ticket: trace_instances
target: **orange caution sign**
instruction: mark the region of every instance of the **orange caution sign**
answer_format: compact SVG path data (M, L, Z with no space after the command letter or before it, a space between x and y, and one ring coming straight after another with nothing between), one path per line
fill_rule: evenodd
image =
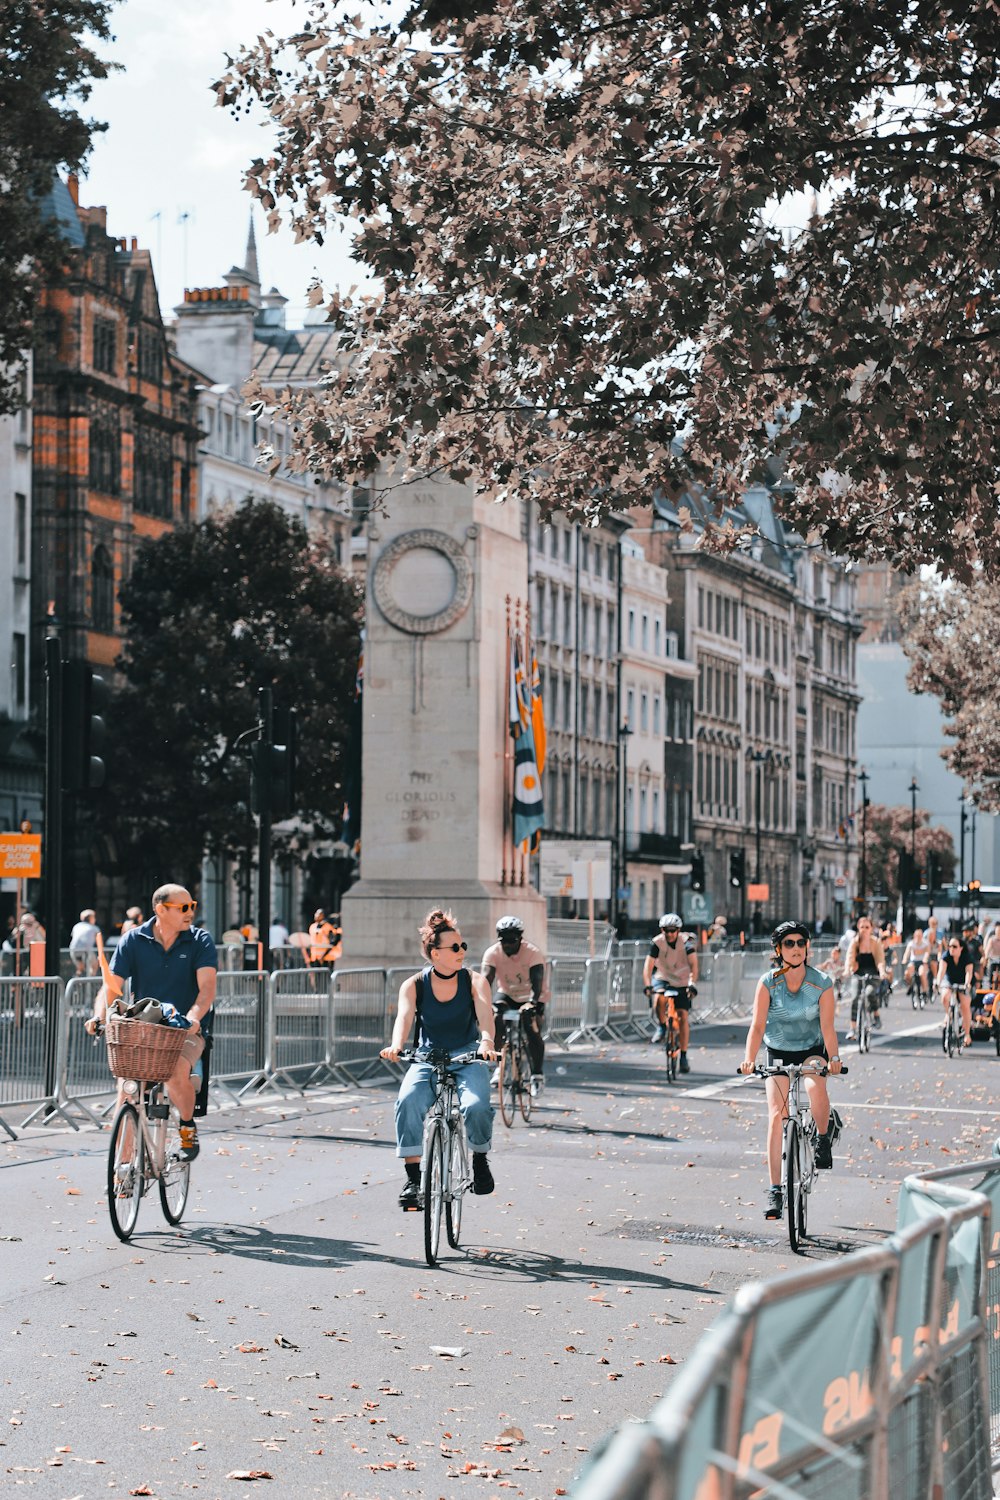
M0 834L0 876L19 879L38 879L41 875L41 835L5 832Z

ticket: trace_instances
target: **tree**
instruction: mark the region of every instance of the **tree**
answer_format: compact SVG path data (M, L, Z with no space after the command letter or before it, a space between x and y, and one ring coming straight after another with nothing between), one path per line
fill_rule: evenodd
M304 27L291 39L267 35L233 59L216 96L236 114L261 101L277 134L273 152L251 162L246 183L276 227L286 204L297 236L321 244L331 221L354 219L354 255L377 290L330 294L326 314L342 335L343 362L320 391L287 398L302 420L300 464L351 482L397 467L395 480L442 469L498 499L521 496L581 518L649 502L652 494L710 493L719 510L764 475L783 471L785 520L843 555L888 557L902 567L932 560L961 575L979 543L985 569L1000 570L994 535L998 464L997 194L994 174L1000 121L994 4L877 0L837 8L822 0L779 0L708 7L685 0L474 0L470 5L414 0L401 22L340 21L328 0L308 0Z
M100 804L100 822L138 878L196 880L203 853L233 855L253 844L247 749L236 741L257 722L257 689L271 685L277 705L296 708L298 718L297 833L275 829L275 852L293 847L304 825L318 836L338 836L343 803L341 759L353 702L360 636L359 588L338 568L329 551L275 503L248 500L232 514L185 527L141 546L121 595L126 636L120 661L123 682L110 711L111 746L107 789Z
M19 371L25 347L29 344L31 316L42 283L59 270L66 256L58 225L45 214L44 203L58 168L77 170L89 155L93 133L105 127L82 117L69 101L88 99L93 81L106 77L113 66L96 56L92 43L109 39L110 0L0 0L0 35L3 39L3 65L0 69L0 191L3 207L3 235L0 241L0 413L13 410L23 400Z
M1000 811L1000 699L997 692L997 623L1000 613L998 589L981 579L976 586L966 588L931 578L913 584L899 596L902 647L910 662L908 685L913 692L935 694L946 718L945 733L952 742L942 755L951 770L971 789L979 806L988 811Z
M886 806L872 802L867 809L866 864L870 889L883 886L889 898L888 910L894 910L900 898L899 865L899 851L911 849L911 808L907 806ZM917 868L926 874L927 855L932 850L940 856L943 880L950 881L954 876L955 854L951 833L943 826L931 826L929 812L918 808L916 814L915 842ZM860 824L856 830L860 839Z

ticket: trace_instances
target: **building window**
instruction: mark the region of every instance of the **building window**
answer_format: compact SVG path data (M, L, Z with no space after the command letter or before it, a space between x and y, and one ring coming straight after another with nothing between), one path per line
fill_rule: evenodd
M162 343L158 332L144 327L139 330L138 351L138 372L141 379L156 384L162 383Z
M92 621L94 630L106 633L114 633L114 574L112 558L107 548L103 545L98 545L94 550L92 562Z
M649 700L647 692L642 692L640 700L640 727L642 732L647 733L649 729Z
M26 667L27 645L26 636L22 633L14 633L12 638L13 648L13 654L11 667L12 677L12 694L14 709L24 711L26 703Z
M137 510L145 514L169 520L173 513L172 478L172 451L170 434L141 422L136 424L135 439L134 505Z
M629 647L634 647L635 643L635 611L629 608L628 615L627 638Z
M93 367L97 371L114 375L116 368L116 325L112 320L98 317L94 319L93 332Z
M121 438L118 409L109 403L98 402L92 407L89 424L89 483L91 488L110 495L117 495L120 490L121 458Z
M24 568L27 564L27 495L17 492L15 496L15 557L18 568Z

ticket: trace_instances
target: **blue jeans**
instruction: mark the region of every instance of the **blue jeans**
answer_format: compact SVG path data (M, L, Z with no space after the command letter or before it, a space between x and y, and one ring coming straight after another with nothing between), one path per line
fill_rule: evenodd
M409 1068L402 1081L395 1105L397 1155L401 1158L421 1155L424 1119L433 1102L435 1070L429 1063L414 1062ZM474 1152L487 1152L491 1145L494 1110L490 1100L490 1074L487 1064L476 1062L463 1065L454 1069L458 1084L459 1105L464 1119L470 1147Z

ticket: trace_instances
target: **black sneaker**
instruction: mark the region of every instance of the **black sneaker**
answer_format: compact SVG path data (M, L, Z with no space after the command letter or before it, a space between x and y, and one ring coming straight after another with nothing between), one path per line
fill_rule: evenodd
M684 1074L688 1074L691 1071L686 1052L681 1052L679 1059L679 1071Z
M416 1210L421 1207L420 1186L418 1181L414 1181L408 1178L399 1195L398 1203L404 1211Z
M187 1162L193 1162L198 1156L200 1149L198 1138L197 1127L193 1122L189 1124L181 1124L179 1128L180 1148L178 1154L181 1160Z
M770 1220L777 1220L782 1217L784 1204L783 1199L783 1189L779 1186L773 1186L769 1188L765 1214L765 1219Z
M479 1195L488 1195L494 1191L495 1183L489 1164L487 1154L476 1152L472 1156L473 1174L473 1193Z
M832 1144L828 1134L820 1134L817 1138L815 1153L815 1164L818 1169L829 1169L833 1168Z

